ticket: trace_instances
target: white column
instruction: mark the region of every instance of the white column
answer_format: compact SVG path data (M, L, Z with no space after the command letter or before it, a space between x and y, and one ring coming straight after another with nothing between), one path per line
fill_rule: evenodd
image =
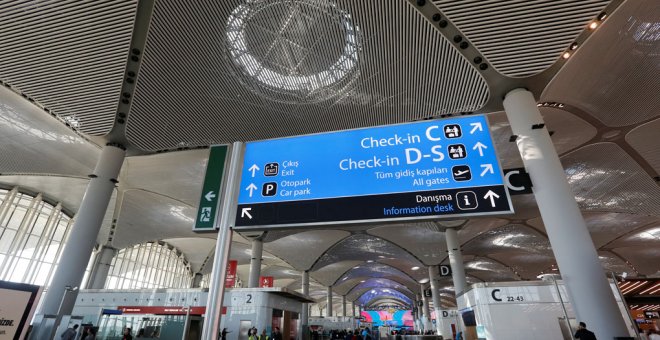
M331 286L327 288L327 306L326 308L327 312L327 316L330 317L333 315L333 307L332 303L333 295L332 288Z
M420 284L420 288L422 301L423 305L422 307L423 311L423 318L422 316L424 331L426 331L432 329L431 325L431 321L430 310L428 300L424 293L425 289L425 285L424 284Z
M202 329L202 339L207 340L215 340L219 338L220 334L221 313L223 304L225 286L224 285L231 247L232 235L231 226L235 223L236 209L240 178L240 170L242 163L243 147L243 143L239 142L232 143L228 173L226 179L227 184L223 193L223 198L219 203L219 218L215 221L218 232L210 281L209 282L209 290L206 305L207 306Z
M442 322L442 312L440 295L440 287L439 283L440 277L439 266L429 266L430 285L432 293L432 298L435 312L436 320L435 328L436 330L436 335L443 335L442 332L443 327Z
M346 297L344 294L342 297L342 316L347 316L347 306Z
M301 330L299 333L303 340L308 338L307 333L308 326L309 320L309 311L310 303L303 303L301 313L300 320ZM302 294L307 297L309 294L309 271L302 271Z
M250 265L250 270L248 284L248 288L255 288L259 287L259 280L261 273L261 262L263 251L263 242L259 239L253 239L252 242L251 258Z
M106 145L102 151L91 179L88 185L62 253L60 262L53 276L52 282L46 294L40 314L58 314L58 310L68 287L79 287L83 278L89 259L92 254L101 225L125 156L125 149L114 145ZM70 314L71 310L62 310L61 315ZM67 294L75 299L77 292Z
M464 264L456 229L452 228L446 228L445 234L447 245L450 264L452 271L452 277L455 289L455 293L456 297L464 293L467 288Z
M108 275L112 260L117 253L117 249L109 246L103 246L99 251L95 258L95 262L91 271L90 276L87 287L90 289L103 289Z
M567 181L565 173L547 130L537 125L544 123L533 96L530 92L524 89L514 89L506 95L503 104L520 152L523 162L532 181L535 198L564 283L579 321L584 321L599 339L610 339L629 335L598 257L597 253L572 191Z

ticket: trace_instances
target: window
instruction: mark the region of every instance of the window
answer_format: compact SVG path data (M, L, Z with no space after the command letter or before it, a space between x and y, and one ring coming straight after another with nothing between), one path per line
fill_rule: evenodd
M120 250L112 261L105 287L107 289L132 289L155 288L189 288L192 281L192 272L184 256L172 246L163 242L148 242Z
M60 203L54 206L42 200L42 194L34 196L23 193L17 187L10 190L0 189L0 279L4 280L45 286L49 285L58 262L63 246L62 241L66 239L73 223L73 218L62 211Z

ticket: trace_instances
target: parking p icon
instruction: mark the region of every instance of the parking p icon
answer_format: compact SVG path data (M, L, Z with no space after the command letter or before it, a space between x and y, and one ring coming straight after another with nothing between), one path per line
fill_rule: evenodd
M277 191L277 183L275 182L266 182L268 183L264 183L262 187L262 196L272 196L276 195Z

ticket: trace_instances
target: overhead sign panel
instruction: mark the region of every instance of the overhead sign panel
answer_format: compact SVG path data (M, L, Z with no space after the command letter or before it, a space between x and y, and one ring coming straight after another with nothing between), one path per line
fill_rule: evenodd
M307 226L316 224L362 222L374 222L382 220L408 220L508 213L512 212L509 196L505 187L485 116L464 117L303 136L246 143L236 223L236 228L253 228L259 226Z
M209 156L204 181L193 231L200 232L211 231L215 231L215 221L217 213L217 208L221 193L221 188L225 165L228 146L224 145L215 145L210 147Z

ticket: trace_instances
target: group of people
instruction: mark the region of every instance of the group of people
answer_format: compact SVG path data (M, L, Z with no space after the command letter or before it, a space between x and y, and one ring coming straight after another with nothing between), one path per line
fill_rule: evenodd
M97 329L94 327L89 327L85 328L84 333L79 337L77 337L79 325L76 324L71 327L66 329L61 335L61 340L75 340L79 339L84 340L96 340L96 335ZM123 334L122 340L133 340L133 336L131 334L132 331L131 328L124 328L122 336Z
M77 335L79 326L80 325L76 324L72 327L68 328L61 334L61 340L76 340ZM89 327L84 330L84 333L78 339L85 340L96 340L96 329L93 327Z
M273 332L269 336L264 328L260 335L256 327L251 327L248 331L247 335L249 340L282 340L282 334L279 327L275 327ZM222 340L227 340L227 333L232 333L226 329L228 328L223 328L220 335Z
M361 330L359 329L344 331L346 330L331 330L329 333L331 339L336 340L375 340L372 335L370 328L365 328ZM320 335L318 331L314 330L311 335L312 340L320 340Z

